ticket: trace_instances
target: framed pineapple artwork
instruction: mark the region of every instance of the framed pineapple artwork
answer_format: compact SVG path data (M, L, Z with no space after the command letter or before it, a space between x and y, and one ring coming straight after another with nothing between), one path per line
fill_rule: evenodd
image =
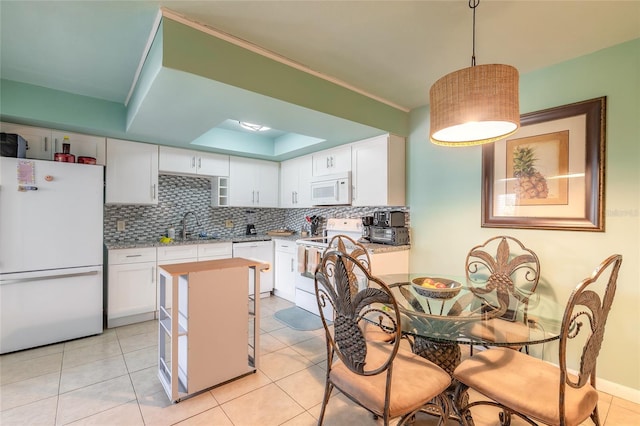
M482 187L482 227L604 231L604 182L606 97L594 99L563 106L521 115L521 127L515 134L503 140L483 146Z

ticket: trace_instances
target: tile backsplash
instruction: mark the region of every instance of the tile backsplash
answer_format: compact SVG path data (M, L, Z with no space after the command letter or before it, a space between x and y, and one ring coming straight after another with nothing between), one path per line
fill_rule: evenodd
M325 219L320 223L319 232L324 229L326 218L332 217L343 218L362 217L381 210L398 210L405 211L405 218L409 227L409 210L405 207L322 207L289 209L281 208L211 207L211 182L209 178L171 175L159 175L159 199L157 205L104 205L104 242L145 241L156 240L167 232L168 227L173 226L178 236L182 229L182 218L186 212L195 212L201 225L197 227L195 218L189 214L187 221L187 231L197 233L202 232L228 239L245 235L246 225L252 219L258 234L263 234L270 230L279 229L288 229L300 232L306 225L305 216L317 215ZM117 231L117 221L125 221L125 231ZM229 219L234 225L229 228L224 226Z

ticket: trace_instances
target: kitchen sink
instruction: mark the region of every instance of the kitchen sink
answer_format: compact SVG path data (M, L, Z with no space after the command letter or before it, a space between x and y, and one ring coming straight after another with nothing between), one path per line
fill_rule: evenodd
M218 236L203 236L205 237L197 236L190 236L184 239L180 237L176 237L174 240L177 242L190 241L198 241L217 240L221 238Z

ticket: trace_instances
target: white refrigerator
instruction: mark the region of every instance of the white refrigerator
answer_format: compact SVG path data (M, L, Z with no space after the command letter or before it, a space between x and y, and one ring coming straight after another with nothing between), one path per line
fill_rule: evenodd
M104 166L1 157L0 162L0 354L101 333L103 328L103 197Z

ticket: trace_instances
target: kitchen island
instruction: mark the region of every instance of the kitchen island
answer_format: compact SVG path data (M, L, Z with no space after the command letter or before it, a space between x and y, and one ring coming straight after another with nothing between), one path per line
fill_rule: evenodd
M258 261L241 258L224 259L163 265L159 265L160 278L159 341L158 376L170 400L175 402L219 384L256 371L259 360L260 313L259 298L248 296L248 270L253 271L254 294L259 294L260 284L260 271L270 266ZM168 299L172 301L171 308L167 304Z

